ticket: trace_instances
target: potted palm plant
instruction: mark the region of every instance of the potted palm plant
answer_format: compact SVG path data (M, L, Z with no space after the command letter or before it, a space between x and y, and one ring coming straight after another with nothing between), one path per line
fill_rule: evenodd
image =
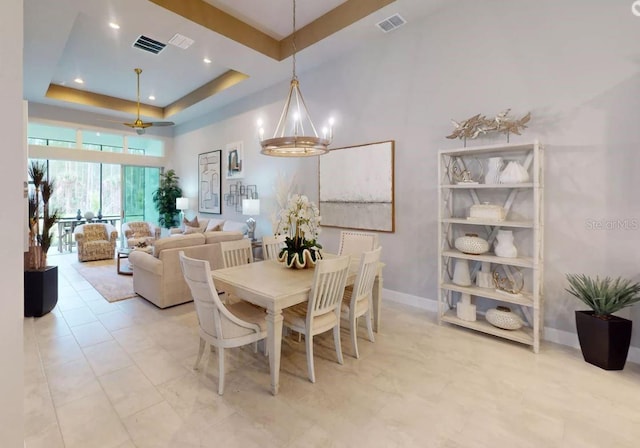
M577 332L581 348L585 361L607 370L622 370L625 364L631 339L632 321L618 316L614 316L613 313L640 301L640 283L620 278L613 279L609 277L602 279L598 277L594 278L584 275L568 274L567 279L570 286L566 290L590 307L590 311L575 311Z
M47 255L52 239L51 235L52 229L60 217L60 211L56 209L51 210L49 203L55 188L54 179L46 180L46 163L32 160L28 168L28 173L35 187L28 196L29 251L25 260L24 283L24 314L28 317L39 317L51 311L57 303L58 295L58 277L57 266L47 266Z
M176 225L176 216L179 212L176 208L176 199L182 196L182 191L179 185L179 178L172 168L166 172L161 174L160 184L158 188L153 194L152 198L157 210L159 213L159 222L162 227L169 228Z

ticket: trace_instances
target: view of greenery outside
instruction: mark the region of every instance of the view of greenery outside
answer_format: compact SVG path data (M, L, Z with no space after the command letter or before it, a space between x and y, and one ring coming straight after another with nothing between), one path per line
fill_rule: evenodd
M97 216L100 209L103 216L120 216L121 200L120 165L54 160L48 160L48 178L55 179L56 185L55 193L51 200L51 207L62 209L62 218L69 218L76 217L79 208L83 216L86 211L91 211Z
M129 166L125 166L123 170L124 213L123 222L138 221L143 220L158 223L158 213L151 199L152 192L158 189L160 169L156 168Z
M41 160L47 163L47 179L55 179L56 184L55 193L51 199L51 208L60 208L62 218L75 218L79 209L83 218L87 211L91 211L96 217L101 210L103 218L123 218L123 222L141 220L158 223L158 213L151 198L153 191L159 187L160 168L157 168L65 160ZM50 146L79 149L76 141L70 141L75 135L74 130L34 124L30 124L30 131L42 130L47 137L58 131L62 131L62 138L43 138L31 135L28 139L29 145ZM121 144L122 136L86 131L82 131L82 150L89 150L107 152L123 152ZM128 153L139 155L161 155L163 150L161 141L130 137ZM54 230L52 247L57 247L58 232ZM132 148L130 143L139 144L141 148ZM93 143L98 140L103 143Z

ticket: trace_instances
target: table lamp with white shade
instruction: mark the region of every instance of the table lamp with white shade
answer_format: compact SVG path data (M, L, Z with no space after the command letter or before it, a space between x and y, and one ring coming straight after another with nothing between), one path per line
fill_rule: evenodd
M176 198L176 209L181 211L181 223L184 218L184 210L187 210L189 207L189 203L188 198L184 197L180 197Z
M242 199L242 214L250 216L258 216L260 213L260 199ZM256 220L251 217L246 221L248 228L248 236L252 241L256 241L255 236Z

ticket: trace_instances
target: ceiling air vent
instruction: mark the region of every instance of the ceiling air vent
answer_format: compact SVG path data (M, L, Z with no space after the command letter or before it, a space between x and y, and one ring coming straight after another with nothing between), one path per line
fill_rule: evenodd
M194 42L194 40L187 37L183 35L176 33L168 42L168 43L173 45L182 49L186 49L190 47Z
M398 13L393 15L376 24L383 32L387 33L395 29L400 27L406 23L406 20L402 18Z
M140 35L137 40L133 43L133 47L139 48L139 49L150 52L150 53L157 54L165 48L166 44L162 43L143 35Z

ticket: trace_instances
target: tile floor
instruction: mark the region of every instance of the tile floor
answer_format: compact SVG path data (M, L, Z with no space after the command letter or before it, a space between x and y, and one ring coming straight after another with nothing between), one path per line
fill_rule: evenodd
M161 311L141 298L108 304L70 265L75 255L51 258L59 267L60 294L57 309L42 318L24 320L25 376L25 444L27 448L170 447L500 447L638 447L640 443L640 365L629 364L622 372L606 372L583 362L579 351L547 342L536 356L527 347L454 327L437 325L432 314L391 303L384 303L383 325L375 344L360 338L361 360L353 359L347 333L343 333L344 366L337 365L330 333L316 342L316 385L307 381L304 345L288 340L284 342L280 394L274 397L269 394L268 359L248 348L234 349L228 357L226 395L217 396L217 356L209 356L205 370L191 370L198 349L197 320L192 303Z

